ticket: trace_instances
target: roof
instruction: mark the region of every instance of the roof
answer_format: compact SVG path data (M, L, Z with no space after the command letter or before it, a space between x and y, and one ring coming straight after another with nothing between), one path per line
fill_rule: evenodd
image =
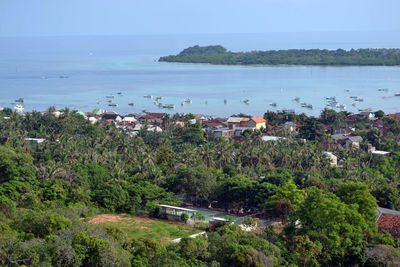
M377 221L379 231L385 230L389 232L394 238L400 238L400 215L390 214L381 214Z
M348 137L342 134L335 134L331 136L332 139L337 140L344 140L348 138Z
M190 209L174 206L161 204L157 206L162 207L169 208L173 209L185 211L196 212L197 210Z
M400 113L396 113L392 114L388 114L387 117L395 119L400 120Z
M262 140L265 141L277 141L281 139L282 139L282 137L272 136L262 136Z
M331 157L338 157L336 156L331 152L326 151L322 153L325 155Z
M243 119L244 118L238 117L229 117L227 121L229 123L240 123Z
M380 155L386 155L391 153L386 151L375 150L375 151L370 152L373 154Z
M351 136L347 138L349 139L347 140L350 140L352 142L362 142L363 140L364 139L360 136Z
M147 120L162 119L165 115L165 113L149 113L143 117Z
M258 124L259 123L263 123L267 121L263 118L261 117L255 117L251 119L253 121Z
M391 214L400 216L400 211L393 210L385 208L380 207L379 206L377 210L378 214L378 217L383 214Z
M122 121L127 122L133 122L138 121L133 117L124 117Z

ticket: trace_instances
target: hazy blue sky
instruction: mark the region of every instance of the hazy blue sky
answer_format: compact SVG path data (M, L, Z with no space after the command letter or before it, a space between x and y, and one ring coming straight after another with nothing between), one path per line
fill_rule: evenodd
M332 31L367 31L400 30L400 0L143 0L139 1L135 0L0 0L0 36L73 35L111 35L193 33L232 33L265 32Z

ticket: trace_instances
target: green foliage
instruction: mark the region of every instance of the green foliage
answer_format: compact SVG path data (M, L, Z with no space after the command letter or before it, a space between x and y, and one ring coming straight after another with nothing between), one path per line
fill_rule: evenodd
M186 49L177 55L172 55L160 58L159 61L172 62L201 63L205 63L231 65L243 65L254 64L275 65L279 64L302 65L400 65L400 49L352 49L347 51L342 49L330 50L311 49L309 50L299 49L279 50L261 51L241 52L233 53L220 46L207 46L203 47L195 46Z
M187 222L188 218L189 220L189 215L186 213L182 213L180 217L181 220L185 222Z
M287 229L289 235L307 235L310 241L315 243L317 247L321 246L321 252L318 257L318 262L327 264L346 260L350 262L356 257L361 255L367 244L367 233L373 233L376 229L358 211L358 205L343 203L338 197L331 193L324 194L321 190L313 187L307 190L307 197L294 215L290 217L290 223ZM299 228L293 227L298 224ZM296 243L296 240L291 241Z

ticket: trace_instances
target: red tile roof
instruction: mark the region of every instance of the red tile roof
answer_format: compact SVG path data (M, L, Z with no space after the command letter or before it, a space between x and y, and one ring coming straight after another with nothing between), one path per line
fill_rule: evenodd
M390 118L396 119L400 121L400 113L395 113L393 114L388 114L387 116Z
M252 120L256 123L258 124L259 123L263 123L267 121L263 118L261 117L255 117L250 120Z
M377 222L379 231L385 230L389 232L394 238L400 238L400 217L399 215L389 214L381 214Z

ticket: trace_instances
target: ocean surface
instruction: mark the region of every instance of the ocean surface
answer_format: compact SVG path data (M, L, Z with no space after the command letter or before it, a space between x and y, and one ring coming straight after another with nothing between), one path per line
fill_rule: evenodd
M343 49L360 48L400 48L400 33L335 32L337 33L279 33L255 34L130 36L26 37L0 38L0 107L13 107L14 100L21 97L25 99L25 111L33 110L42 111L51 106L87 111L100 107L109 111L113 110L125 114L145 111L176 113L190 113L223 116L240 113L262 115L268 110L294 109L296 113L318 115L328 102L324 98L335 96L338 102L346 105L346 110L357 113L359 109L383 110L388 113L400 112L400 98L393 95L400 92L400 67L332 67L288 66L219 66L204 64L188 64L160 63L156 60L161 56L178 53L187 46L220 44L232 51L242 51L299 48ZM144 98L143 95L162 96L162 104L175 104L175 110L162 109L155 105L153 100ZM118 107L109 107L105 96L114 94ZM298 96L301 102L313 104L314 110L302 108L300 104L292 100ZM353 100L349 96L356 96L365 100L352 107ZM192 103L181 106L181 102L190 97ZM377 90L381 88L388 88L387 92ZM269 104L274 102L278 103L275 108ZM134 103L133 108L127 103ZM249 100L247 105L245 99Z

